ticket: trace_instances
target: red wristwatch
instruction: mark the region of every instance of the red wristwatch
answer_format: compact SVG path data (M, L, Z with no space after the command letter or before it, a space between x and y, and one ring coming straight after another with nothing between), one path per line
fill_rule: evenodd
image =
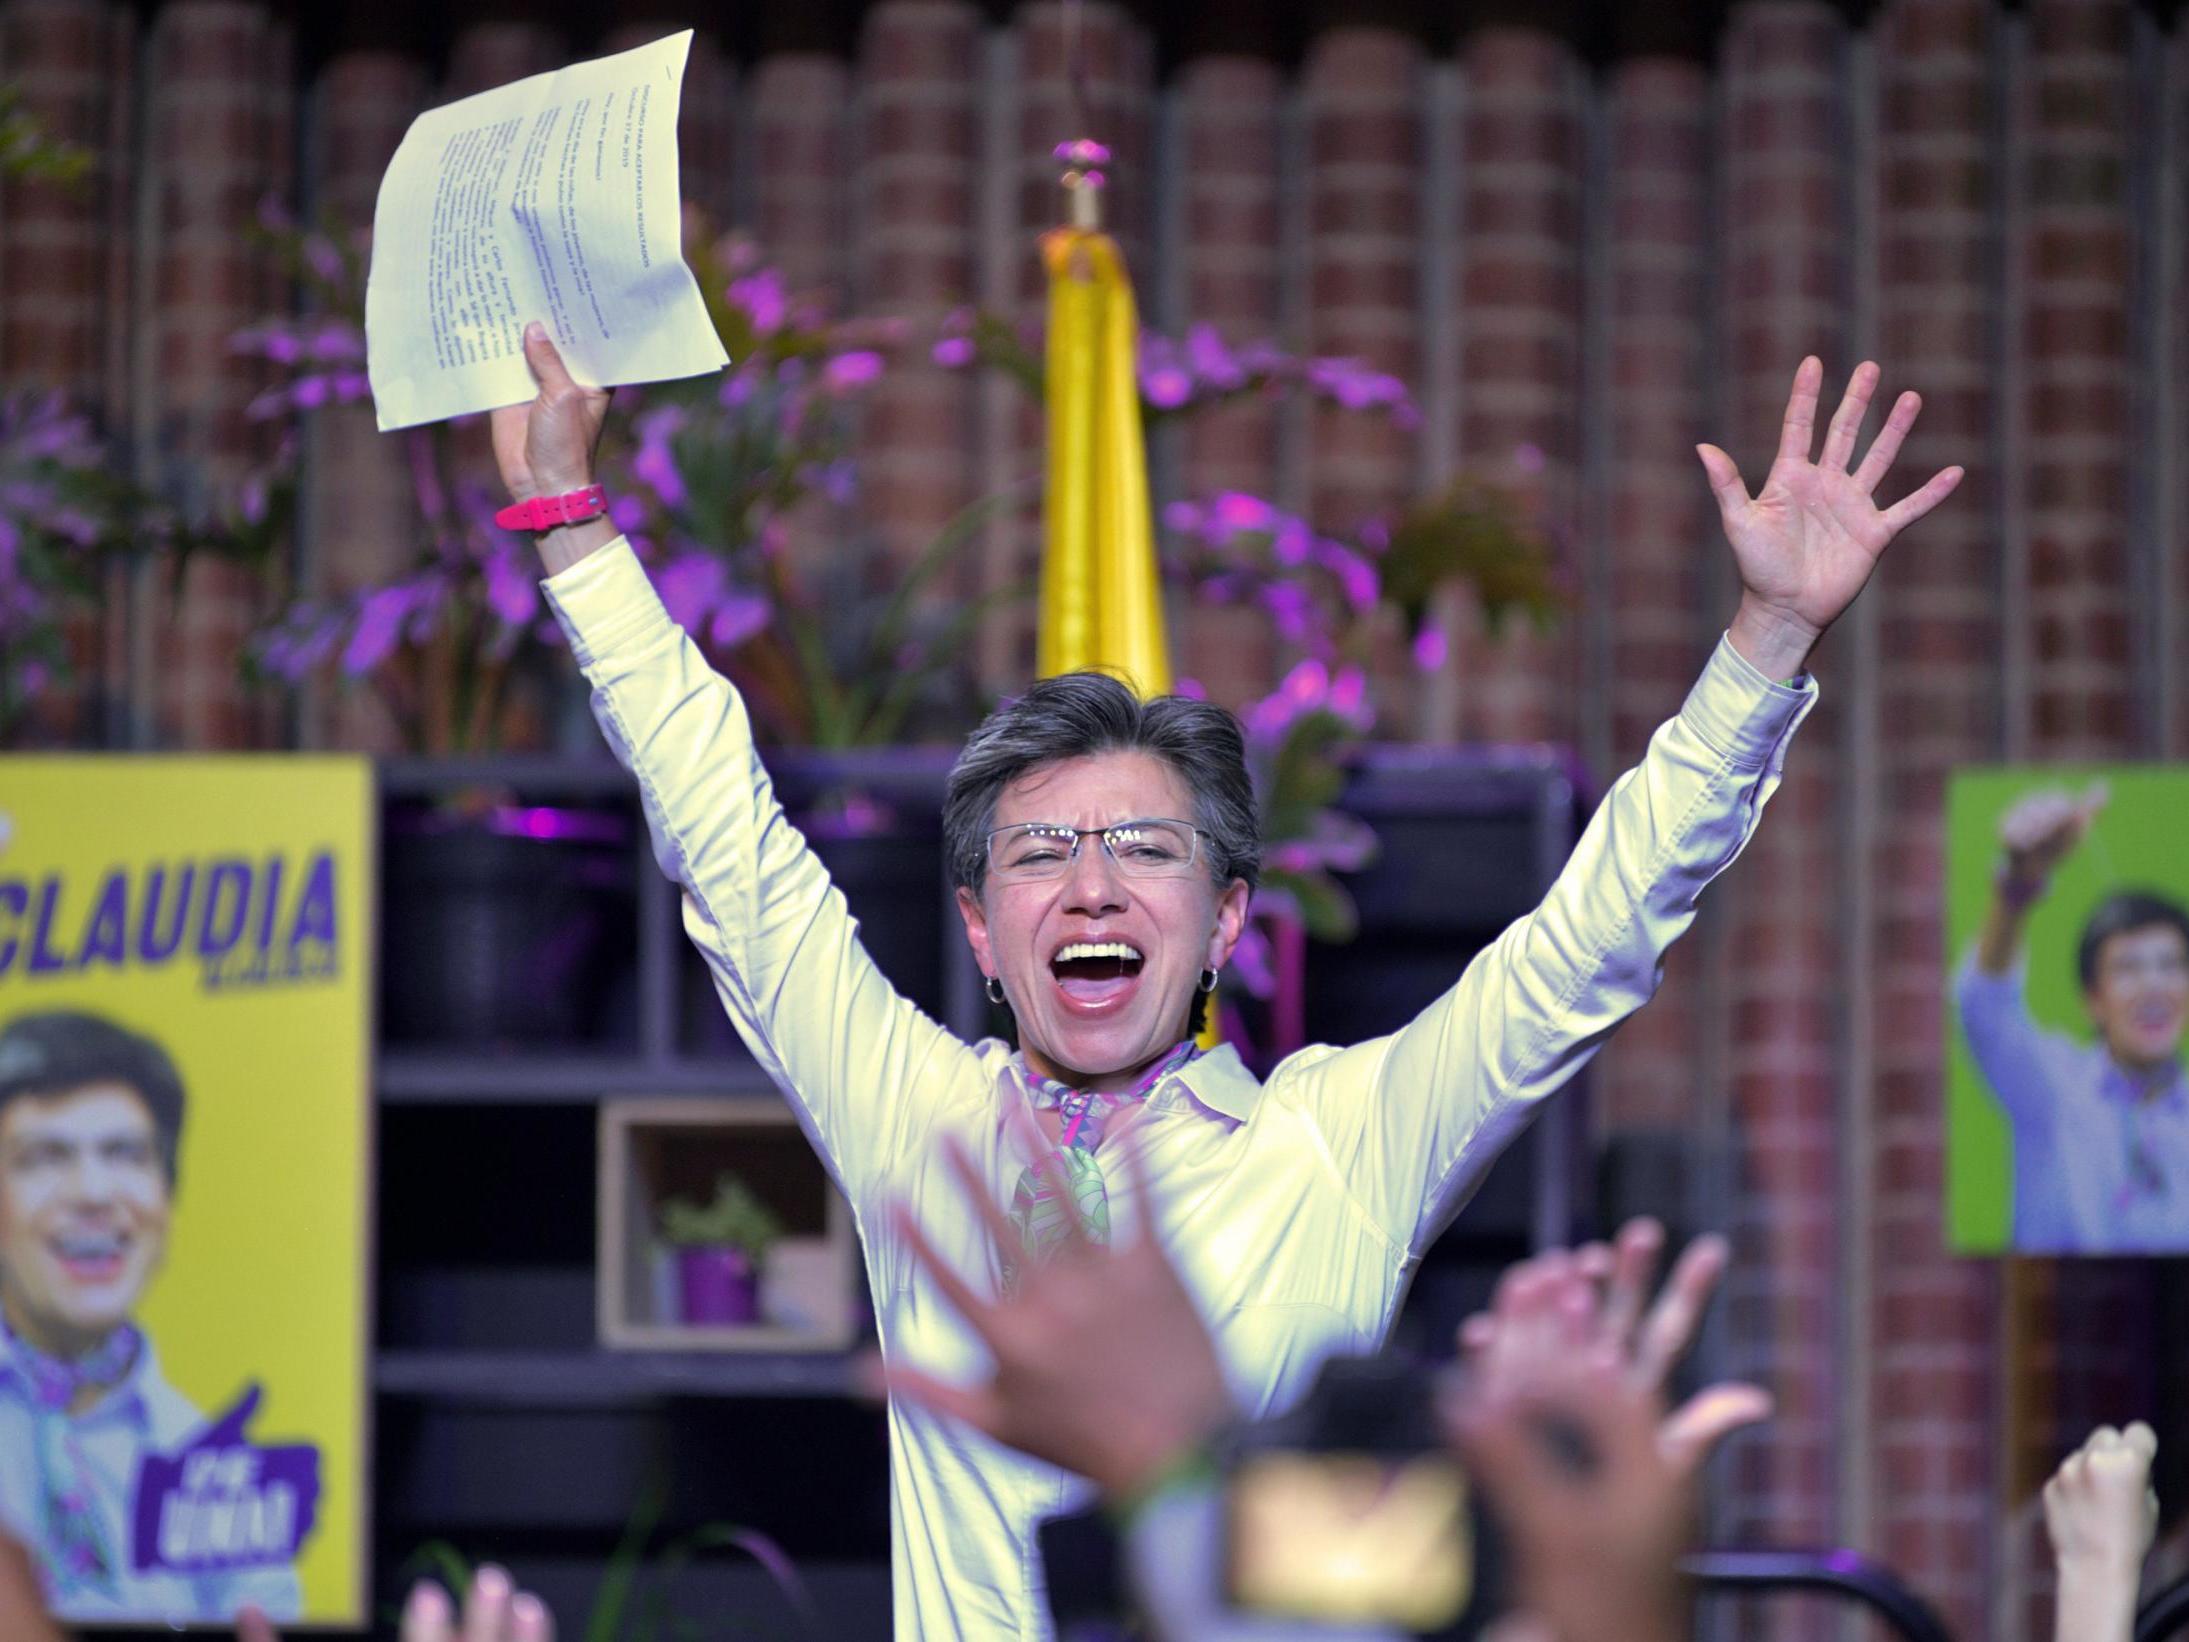
M503 508L495 514L495 524L501 528L540 531L593 518L608 511L603 487L596 483L585 488L553 496L536 496Z

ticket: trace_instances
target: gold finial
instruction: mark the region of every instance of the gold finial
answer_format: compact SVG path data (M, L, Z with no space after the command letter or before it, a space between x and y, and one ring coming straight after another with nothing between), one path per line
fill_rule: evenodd
M1101 190L1108 184L1104 169L1111 157L1107 147L1088 137L1057 145L1053 157L1065 166L1061 179L1066 197L1068 223L1073 229L1094 230L1101 226Z

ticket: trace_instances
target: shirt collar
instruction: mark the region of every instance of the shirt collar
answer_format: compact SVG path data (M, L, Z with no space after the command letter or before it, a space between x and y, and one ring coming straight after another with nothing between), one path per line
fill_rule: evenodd
M1235 1046L1226 1042L1196 1058L1177 1073L1177 1081L1182 1082L1199 1104L1236 1122L1245 1123L1251 1115L1262 1094L1262 1085L1242 1062Z
M1248 1120L1263 1092L1261 1083L1244 1065L1235 1046L1226 1042L1190 1060L1167 1080L1170 1085L1182 1086L1196 1104L1240 1124ZM1030 1073L1017 1053L999 1042L996 1046L1005 1056L997 1075L1014 1097L1021 1092L1031 1094ZM1167 1103L1161 1089L1151 1092L1151 1106L1161 1110Z
M2146 1096L2146 1086L2126 1072L2108 1054L2099 1083L2099 1094L2108 1103L2132 1110L2142 1107L2167 1110L2178 1113L2189 1110L2189 1079L2177 1065L2166 1084L2154 1095Z
M157 1366L155 1351L148 1334L140 1333L138 1347L131 1368L75 1419L82 1419L115 1412L128 1412L148 1407L151 1394L164 1384ZM37 1396L35 1378L13 1334L0 1322L0 1387L34 1404Z

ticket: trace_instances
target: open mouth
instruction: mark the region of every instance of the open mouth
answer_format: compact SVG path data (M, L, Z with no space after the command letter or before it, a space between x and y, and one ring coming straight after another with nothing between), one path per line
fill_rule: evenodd
M1119 1002L1134 989L1144 964L1143 954L1132 944L1115 941L1080 941L1064 945L1051 960L1051 970L1065 999L1083 1008L1104 1008Z
M112 1282L122 1276L131 1240L122 1233L71 1233L49 1240L49 1246L66 1276L75 1282L90 1285Z

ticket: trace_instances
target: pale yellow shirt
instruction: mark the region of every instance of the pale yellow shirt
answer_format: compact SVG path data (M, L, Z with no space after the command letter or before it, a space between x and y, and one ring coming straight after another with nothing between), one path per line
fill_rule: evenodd
M1452 988L1400 1031L1349 1047L1310 1046L1258 1082L1228 1047L1200 1057L1157 1088L1133 1135L1147 1162L1156 1228L1210 1324L1243 1410L1260 1416L1296 1401L1325 1357L1379 1347L1423 1252L1531 1115L1655 989L1665 948L1689 925L1698 894L1745 846L1816 688L1773 685L1722 642L1678 715L1658 731L1642 764L1614 785L1544 902L1471 962ZM631 550L619 540L544 584L592 689L594 711L616 755L637 776L660 865L685 891L685 923L740 1034L782 1091L853 1208L885 1352L962 1381L980 1376L986 1354L894 1234L888 1206L905 1201L943 1255L976 1284L996 1285L1000 1260L939 1157L940 1137L959 1135L1002 1200L1024 1170L1004 1113L1026 1099L1007 1044L963 1042L898 995L866 955L843 899L778 804L737 693L666 614ZM1051 1634L1034 1534L1040 1518L1085 1502L1086 1484L917 1406L889 1409L895 1624L899 1638L1046 1638ZM1136 1229L1148 1213L1123 1170L1109 1171L1114 1224Z

